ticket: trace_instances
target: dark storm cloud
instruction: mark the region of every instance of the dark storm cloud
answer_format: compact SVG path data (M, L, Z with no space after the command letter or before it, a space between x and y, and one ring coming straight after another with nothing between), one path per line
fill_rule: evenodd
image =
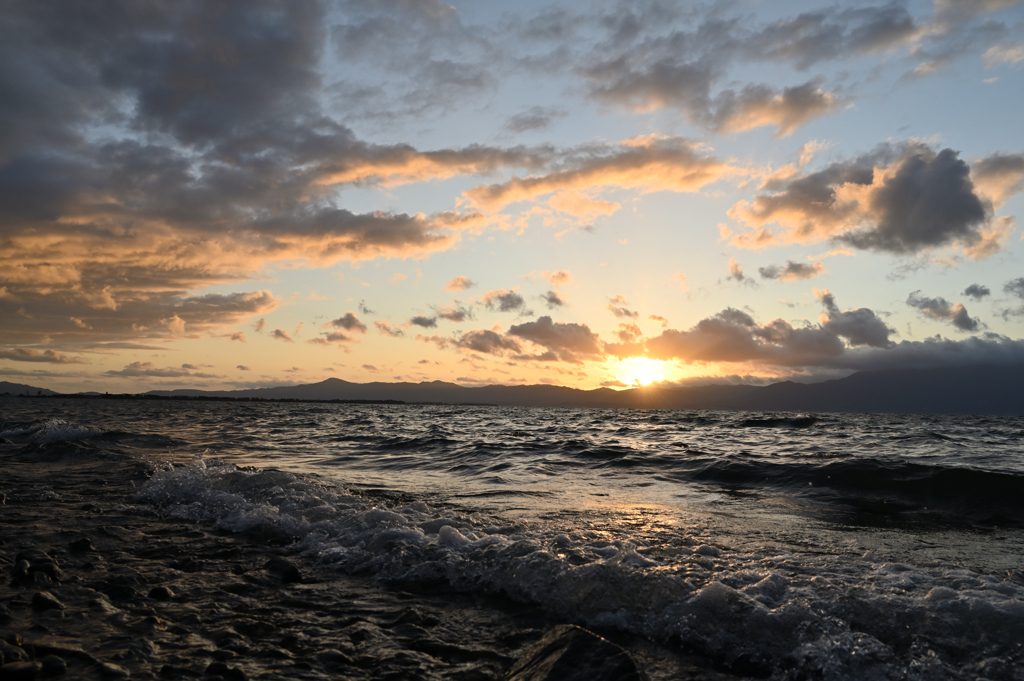
M853 346L869 346L879 348L890 348L893 343L888 337L895 332L890 328L871 310L867 308L860 308L844 311L840 310L832 294L826 290L818 294L825 311L825 318L820 320L822 328L844 338Z
M763 232L734 236L733 243L752 246L780 239L795 241L817 241L831 238L860 248L905 255L940 246L960 244L970 257L984 257L998 250L1002 233L991 225L991 207L975 190L968 165L951 148L936 152L917 142L899 146L883 145L871 153L851 160L834 163L824 169L792 179L770 180L765 186L771 193L759 195L752 203L741 202L732 208L730 215ZM778 223L785 230L780 234L763 234L767 224Z
M0 121L0 238L9 239L0 273L6 294L54 308L67 299L131 301L107 306L120 311L148 309L134 324L152 330L160 326L152 321L180 316L171 301L191 289L246 279L270 260L291 260L315 265L383 256L423 255L450 247L468 224L449 213L432 217L378 212L357 214L334 205L334 186L341 184L391 184L495 170L508 164L538 167L550 153L479 146L422 153L408 145L376 145L362 142L321 108L322 66L329 22L322 4L308 0L216 4L194 1L136 4L107 0L85 3L10 2L0 17L0 91L5 92ZM56 322L42 332L61 332Z
M991 293L990 289L985 286L977 284L971 284L963 291L963 295L968 296L976 300L980 300L990 295Z
M964 305L960 303L952 305L942 297L931 298L923 296L920 291L914 291L908 297L906 302L909 306L919 310L926 316L938 320L949 320L959 331L972 332L978 330L980 324L977 319L970 317Z

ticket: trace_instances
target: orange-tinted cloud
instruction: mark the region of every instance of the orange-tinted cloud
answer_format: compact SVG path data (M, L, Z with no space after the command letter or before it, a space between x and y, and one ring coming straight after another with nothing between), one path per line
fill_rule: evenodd
M503 183L479 186L463 193L471 202L485 210L495 211L511 203L536 199L544 195L567 190L578 191L602 189L632 189L648 192L665 190L692 192L723 178L739 174L742 170L730 164L700 153L694 145L681 138L652 136L629 139L616 146L581 150L561 169L540 175L513 179Z

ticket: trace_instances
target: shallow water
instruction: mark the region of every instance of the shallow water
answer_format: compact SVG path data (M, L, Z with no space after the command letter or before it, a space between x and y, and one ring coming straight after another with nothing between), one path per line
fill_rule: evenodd
M20 457L142 457L161 464L131 504L236 531L255 529L288 537L309 563L406 583L445 581L466 592L497 593L543 606L553 617L642 635L656 642L712 656L726 666L777 679L1021 678L1024 603L1024 418L648 411L332 404L30 399L0 399L0 436L11 441L5 455Z

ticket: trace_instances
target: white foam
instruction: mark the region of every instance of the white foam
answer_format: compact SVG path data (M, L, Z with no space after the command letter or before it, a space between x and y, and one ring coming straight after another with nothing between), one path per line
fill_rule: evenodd
M514 524L449 508L435 508L421 501L391 508L348 490L331 487L315 477L235 466L196 458L190 465L164 469L149 481L139 496L173 515L236 531L271 532L293 537L295 549L318 563L389 579L416 580L446 579L458 589L482 589L541 604L554 614L591 626L615 626L660 640L675 638L732 664L744 659L779 669L796 664L810 675L837 681L898 677L896 670L916 670L906 678L976 678L993 651L1007 649L1024 626L1024 588L1009 580L941 563L924 567L845 556L765 555L732 551L684 536L672 553L632 539L612 539L589 520ZM908 631L929 645L911 646L904 641Z
M79 440L97 436L104 432L98 429L85 426L76 426L63 419L53 418L25 428L7 430L0 433L0 437L17 440L23 440L35 444L49 444L54 442Z

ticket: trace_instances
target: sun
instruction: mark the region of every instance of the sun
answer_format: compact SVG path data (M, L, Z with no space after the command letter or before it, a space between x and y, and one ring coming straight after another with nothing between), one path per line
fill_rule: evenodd
M623 383L633 386L645 386L651 383L665 380L665 362L642 357L632 357L621 361L616 377Z

